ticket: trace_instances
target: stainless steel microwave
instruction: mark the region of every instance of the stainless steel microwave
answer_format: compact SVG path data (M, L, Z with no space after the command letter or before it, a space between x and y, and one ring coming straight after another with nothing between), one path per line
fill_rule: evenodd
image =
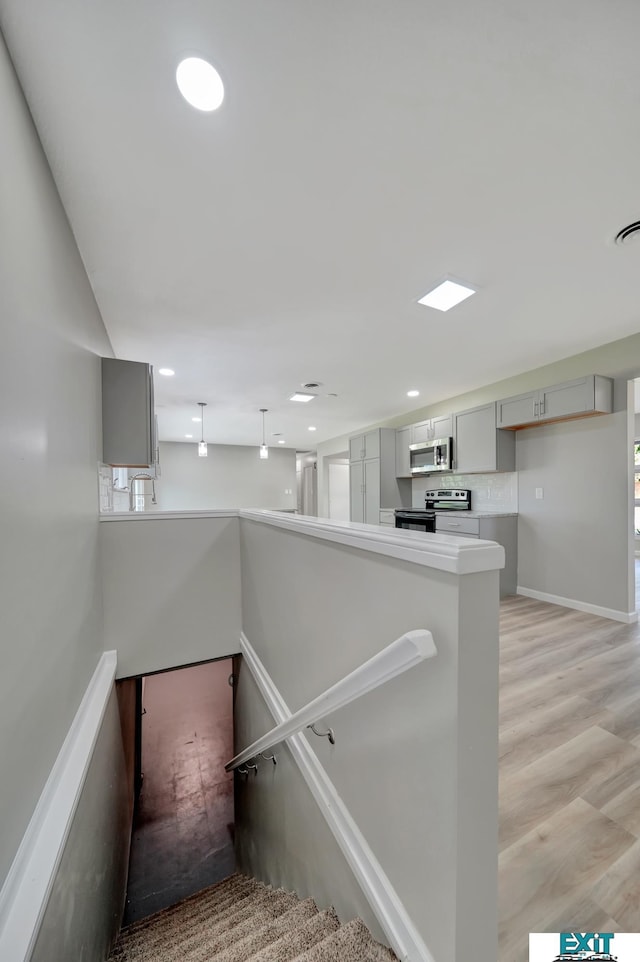
M452 449L453 445L452 438L448 437L416 443L409 445L410 455L410 471L412 475L430 474L441 471L450 471L452 467Z

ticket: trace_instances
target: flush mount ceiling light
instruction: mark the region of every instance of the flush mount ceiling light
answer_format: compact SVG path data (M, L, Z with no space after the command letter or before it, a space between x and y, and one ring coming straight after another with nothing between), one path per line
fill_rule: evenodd
M411 390L407 392L407 396L410 397L415 397L419 396L420 392L417 390Z
M447 311L472 295L476 293L475 289L451 280L444 280L418 300L418 303L427 306L443 311Z
M173 369L167 368L160 368L159 370L159 374L161 375L170 377L175 375L175 371Z
M176 81L181 94L190 105L201 111L210 112L219 108L224 98L224 88L221 77L213 66L205 60L195 57L190 57L181 61L176 70Z
M190 439L194 438L192 434L187 434L186 433L185 438Z
M265 415L268 409L259 409L262 414L262 443L259 449L259 459L268 459L269 456L268 447L265 440Z
M278 444L284 444L286 443L285 439L280 439L278 442Z
M207 443L204 439L204 407L206 406L206 402L197 402L201 409L201 418L195 420L200 420L202 424L201 433L201 439L198 445L198 457L208 457L208 448Z
M308 430L313 432L317 430L316 426L310 426L309 425Z
M290 396L288 400L306 403L317 397L315 396L317 395L304 392L296 392Z

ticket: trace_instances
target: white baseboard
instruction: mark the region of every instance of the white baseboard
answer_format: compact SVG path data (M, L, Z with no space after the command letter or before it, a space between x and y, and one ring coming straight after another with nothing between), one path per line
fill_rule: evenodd
M30 958L89 767L115 677L117 660L115 650L103 654L96 668L45 785L0 893L0 959L15 962L26 962Z
M518 585L516 589L516 593L527 597L591 614L629 624L638 621L638 615L637 611L627 612L621 611L580 601L575 599L566 598L552 594L531 589Z
M395 953L402 962L434 962L433 957L415 927L404 906L317 757L304 736L299 734L287 739L287 744L319 808ZM281 723L290 717L291 713L270 676L245 635L241 631L241 649L248 667L275 721Z

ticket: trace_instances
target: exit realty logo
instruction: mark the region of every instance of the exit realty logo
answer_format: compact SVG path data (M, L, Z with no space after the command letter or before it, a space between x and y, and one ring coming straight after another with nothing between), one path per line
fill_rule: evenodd
M529 940L529 962L638 962L640 958L640 933L608 933L604 932L586 933L566 933L531 933Z

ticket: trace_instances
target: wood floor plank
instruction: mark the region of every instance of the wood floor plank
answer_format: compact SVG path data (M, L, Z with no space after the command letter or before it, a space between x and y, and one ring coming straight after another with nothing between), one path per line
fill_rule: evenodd
M603 909L614 915L622 927L622 931L633 932L640 932L640 840L620 856L620 857L593 885L593 898Z
M500 803L502 807L500 821L500 848L508 846L540 822L576 798L590 795L601 796L607 793L606 784L622 774L625 788L629 783L631 770L640 765L640 750L636 747L595 725L552 750L542 754L527 767L500 778Z
M640 809L640 628L516 596L501 602L500 735L500 831L502 848L499 867L500 933L499 962L527 962L529 931L640 931Z
M624 829L580 798L575 798L503 852L500 857L500 935L501 957L512 962L528 943L528 933L534 931L547 931L549 918L559 916L566 919L561 931L578 931L569 915L570 908L582 897L592 897L593 886L636 840Z

